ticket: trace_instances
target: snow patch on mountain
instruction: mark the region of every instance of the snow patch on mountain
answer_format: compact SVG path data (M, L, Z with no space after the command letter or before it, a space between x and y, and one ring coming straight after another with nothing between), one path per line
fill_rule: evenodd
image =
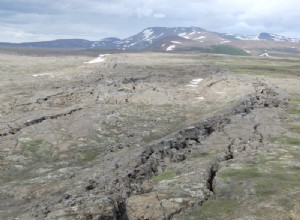
M195 40L201 40L206 38L206 36L200 36L194 39Z
M182 44L182 42L176 41L171 41L172 43L177 44Z
M220 44L229 43L232 41L226 40L225 41L221 41Z
M268 40L281 41L285 41L289 42L298 43L300 42L300 39L292 38L285 37L280 35L274 34L265 33L261 33L259 36L260 39L263 40Z
M178 36L181 37L185 37L187 33L185 32L183 33L179 33Z
M277 35L273 35L275 41L286 41L287 39L285 37Z
M187 35L193 35L197 32L195 31L192 32Z
M294 38L290 38L275 34L267 33L261 33L257 35L249 35L231 34L223 34L222 36L225 38L230 39L234 39L250 41L272 41L287 42L296 43L300 43L300 39Z
M174 45L169 45L171 46L167 47L166 51L172 51L177 47Z
M300 39L296 38L288 38L290 42L295 43L300 43Z
M234 35L234 38L241 40L254 40L252 41L256 40L255 41L261 40L259 38L259 35L250 35L246 36L242 35Z
M191 39L192 38L191 35L193 35L197 32L194 31L190 33L185 32L177 34L179 35L177 36L187 39Z
M139 42L135 42L131 44L128 46L130 47L135 45Z
M143 33L144 35L144 39L146 39L150 37L153 33L153 30L151 29L146 29L146 31L145 29Z

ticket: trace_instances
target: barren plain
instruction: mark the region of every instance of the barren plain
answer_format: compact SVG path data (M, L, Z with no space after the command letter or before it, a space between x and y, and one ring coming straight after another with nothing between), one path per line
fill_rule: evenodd
M60 53L27 53L0 51L0 219L186 219L300 219L300 60L296 58L250 57L189 53L127 53L98 55L94 52Z

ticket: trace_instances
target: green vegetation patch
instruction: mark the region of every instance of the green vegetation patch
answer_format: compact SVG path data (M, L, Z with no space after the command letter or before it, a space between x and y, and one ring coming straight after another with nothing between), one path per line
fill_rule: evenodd
M290 100L289 101L293 103L300 103L300 94L292 94Z
M293 114L300 115L300 108L299 107L295 107L289 110L290 115L291 114Z
M273 157L269 159L262 155L257 159L256 164L241 164L238 169L229 168L222 171L222 170L216 175L220 178L227 182L231 182L232 187L237 182L248 184L254 188L254 193L259 201L263 201L270 196L283 194L287 191L299 186L300 179L299 166L297 165L298 157L299 155L292 153L292 156L288 153L277 152L275 158ZM300 144L300 140L284 136L277 140L283 143L293 144L297 143ZM237 187L235 187L235 192L237 192ZM229 191L229 194L234 193ZM224 187L223 191L226 191Z
M267 196L270 196L278 194L282 194L286 191L299 186L300 177L299 173L297 176L295 169L294 175L285 171L287 170L282 169L278 170L272 169L270 173L265 174L265 176L254 181L256 194L259 197L263 199Z
M211 198L204 203L201 207L194 207L191 212L182 213L180 217L176 219L180 219L189 220L200 219L214 220L219 219L231 219L235 216L235 212L239 209L240 205L236 199L221 198L217 197L218 198Z
M251 178L256 178L264 176L264 173L260 172L258 168L254 166L252 167L244 166L240 169L228 169L223 171L219 173L218 172L218 176L220 176L220 178L233 178L241 180L243 180L248 178L253 179Z
M217 60L217 62L224 67L229 69L231 72L241 74L247 74L257 76L255 75L277 78L296 76L296 77L300 76L299 70L300 66L298 60L287 60L281 59L267 60L259 58L253 57L249 57L245 58L239 57L232 62L228 59L223 62ZM300 97L295 94L291 99L299 102Z
M90 162L94 160L99 154L100 153L95 150L89 150L91 151L87 151L84 155L83 161L86 162Z
M238 205L237 201L231 200L233 199L223 198L218 198L214 200L212 199L207 201L200 210L201 212L200 216L201 216L213 219L220 219L232 216L237 209Z
M206 53L223 54L229 55L244 56L249 56L249 54L243 50L239 48L229 45L214 45L208 48L201 48L200 51Z
M221 54L236 55L243 56L248 56L249 54L243 50L239 48L228 45L215 45L210 48L212 48L212 52L214 53Z
M36 153L38 152L40 148L43 143L43 140L41 139L36 139L38 140L34 140L26 143L26 148L32 153Z
M52 154L53 152L51 146L41 139L35 139L37 140L32 140L24 143L26 149L32 154L34 161L51 161L54 159Z
M290 125L288 129L291 131L298 133L300 133L300 125Z
M298 138L291 137L283 135L283 136L278 137L274 139L273 138L273 142L288 145L293 145L300 146L300 139Z
M255 204L268 204L272 198L274 206L279 207L284 210L283 213L289 213L293 204L290 202L285 202L288 192L292 192L299 188L300 174L298 167L292 168L293 163L297 164L297 158L293 157L294 159L290 158L288 153L285 154L279 153L278 157L270 159L264 156L259 157L255 164L240 164L238 169L231 168L227 168L218 172L217 176L222 180L219 186L217 198L208 200L203 206L197 210L198 214L202 217L198 219L234 219L240 214L238 211L249 206L248 202ZM259 219L274 219L261 210L265 209L255 205L256 212L250 214L255 216ZM233 200L238 197L239 204L235 204ZM275 217L279 213L273 213ZM223 210L219 210L221 206ZM285 142L288 139L284 139ZM251 192L250 195L247 193ZM196 211L194 213L195 216Z
M165 170L165 171L159 174L153 178L156 182L159 182L165 180L169 180L176 176L175 172L170 170Z

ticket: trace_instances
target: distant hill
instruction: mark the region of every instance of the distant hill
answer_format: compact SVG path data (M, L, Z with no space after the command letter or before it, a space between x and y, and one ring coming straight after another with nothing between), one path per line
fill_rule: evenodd
M5 47L39 48L52 48L75 49L96 49L105 50L128 51L162 51L166 52L179 51L201 51L206 52L245 55L245 54L258 55L268 53L268 55L289 54L300 55L300 39L286 37L274 34L266 33L261 33L257 35L248 36L237 34L230 34L208 31L204 29L196 27L152 27L143 30L140 32L132 36L125 39L121 39L113 37L103 39L99 41L92 41L81 39L60 39L51 41L20 43L0 43L0 46Z

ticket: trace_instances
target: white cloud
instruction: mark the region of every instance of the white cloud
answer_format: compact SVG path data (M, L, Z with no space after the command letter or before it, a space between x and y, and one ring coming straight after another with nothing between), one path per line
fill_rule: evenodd
M29 33L23 32L25 31L18 30L12 29L14 28L1 27L1 30L0 41L10 41L6 39L14 39L15 42L22 42L27 39L33 37L33 35Z
M153 10L150 8L138 8L136 11L138 17L148 17L152 15L153 14Z
M167 16L165 14L161 13L156 13L152 16L155 18L164 18Z

